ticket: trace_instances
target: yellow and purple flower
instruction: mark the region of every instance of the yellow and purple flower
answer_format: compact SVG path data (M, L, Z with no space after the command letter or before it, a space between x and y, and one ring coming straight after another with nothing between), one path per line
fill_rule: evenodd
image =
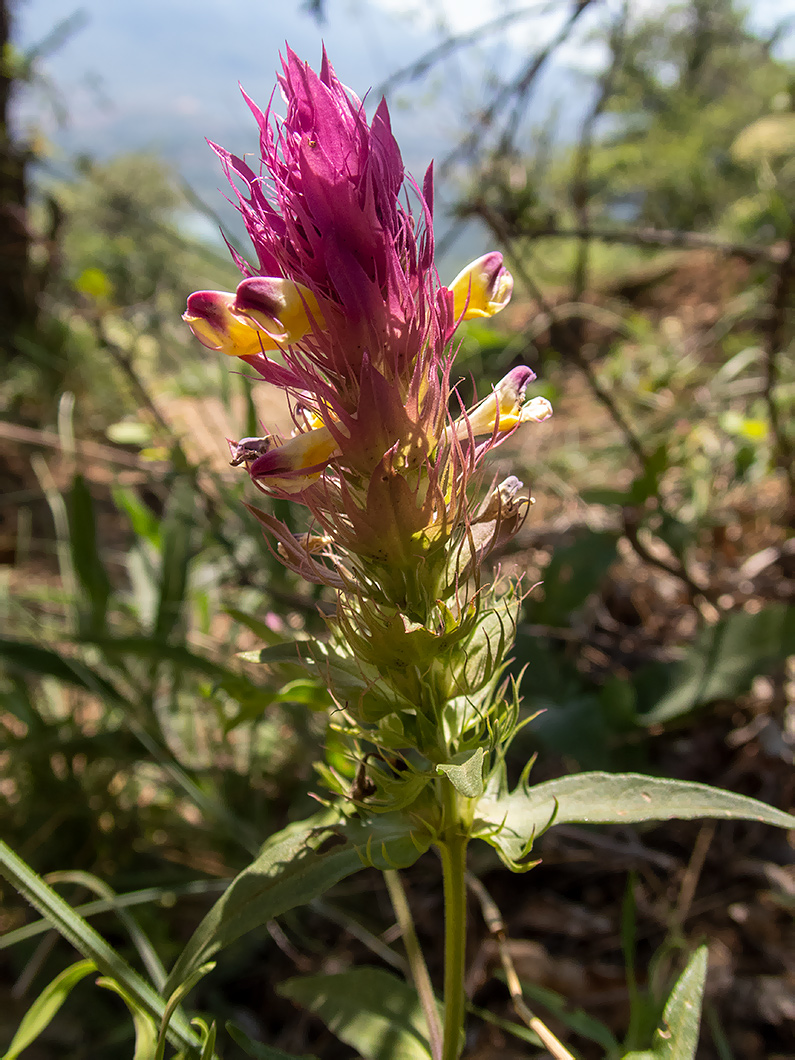
M244 160L213 144L236 193L239 209L256 252L256 265L233 253L244 276L235 293L198 292L190 297L185 319L203 345L241 358L265 379L284 389L292 403L296 428L290 439L248 439L233 449L234 463L245 463L255 484L266 492L294 497L308 506L321 530L355 555L409 564L468 517L467 484L482 455L521 423L545 418L551 411L543 399L524 400L531 369L515 368L484 401L455 420L450 413L451 337L461 321L498 313L510 299L513 283L499 253L486 254L462 271L448 288L440 282L434 263L432 168L428 169L421 187L406 175L383 99L368 124L362 102L341 84L325 54L318 74L288 49L278 83L287 109L282 119L245 98L259 126L261 165L256 172Z

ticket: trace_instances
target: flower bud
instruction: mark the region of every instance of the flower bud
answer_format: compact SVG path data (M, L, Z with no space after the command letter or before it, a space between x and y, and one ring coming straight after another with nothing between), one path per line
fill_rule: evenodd
M237 288L234 311L252 320L272 341L264 346L267 350L297 342L313 328L313 324L322 325L323 321L315 295L302 285L281 277L263 277L257 276L242 281Z
M263 348L262 338L268 339L255 327L243 320L232 311L235 295L216 291L200 291L190 295L187 302L187 308L182 318L188 325L198 340L207 348L223 352L231 356L247 356L259 354Z
M491 317L505 308L510 300L513 289L513 279L510 273L503 265L503 256L498 252L491 252L474 261L459 273L450 286L454 296L454 316L455 320Z

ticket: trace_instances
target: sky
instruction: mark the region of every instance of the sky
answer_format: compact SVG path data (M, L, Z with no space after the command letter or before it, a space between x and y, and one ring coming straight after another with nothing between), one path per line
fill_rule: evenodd
M53 166L82 151L100 159L122 151L151 150L164 156L195 189L225 217L232 216L219 191L225 183L206 138L241 154L256 148L254 123L240 96L238 82L261 106L268 102L285 40L304 58L318 64L323 41L340 78L361 97L373 86L369 106L389 77L414 62L449 33L466 33L518 7L532 8L532 17L518 20L503 34L482 34L476 46L457 53L413 83L404 82L388 94L394 128L408 169L420 177L431 158L441 159L460 138L491 77L515 68L556 32L571 7L571 0L400 0L325 0L327 22L319 26L296 0L16 0L15 40L24 48L41 41L63 20L73 15L77 27L43 61L40 67L52 88L29 93L21 110L25 120L36 123L53 143ZM542 122L558 104L563 130L574 129L588 99L579 71L597 68L602 52L587 38L605 11L615 10L620 0L599 0L582 18L576 39L561 52L537 86L531 105L536 121ZM795 9L795 0L753 0L754 19L762 26ZM637 13L660 4L663 0L630 0ZM65 121L58 122L52 98L61 99Z
M16 0L15 38L24 49L43 40L63 20L73 15L75 27L39 65L51 87L27 94L20 111L23 119L41 128L53 146L52 168L81 152L101 159L123 151L149 150L164 156L228 224L235 216L221 194L225 182L206 138L241 154L256 149L254 123L239 93L238 83L262 106L269 100L286 40L303 57L317 65L324 42L339 77L361 97L375 86L366 101L371 112L386 79L422 56L448 32L464 33L512 9L509 0L326 0L327 21L321 26L294 0ZM408 170L420 179L430 160L443 158L466 130L466 116L481 100L484 82L499 68L520 61L524 51L555 32L570 5L570 0L530 0L539 13L512 26L510 41L486 33L481 44L454 56L414 84L405 81L388 94L393 125ZM555 96L566 89L557 72L539 86L539 112L549 113ZM50 101L54 95L62 100L64 121L60 121ZM211 235L210 222L202 219L203 234ZM470 237L466 248L482 253ZM443 203L445 190L436 188Z

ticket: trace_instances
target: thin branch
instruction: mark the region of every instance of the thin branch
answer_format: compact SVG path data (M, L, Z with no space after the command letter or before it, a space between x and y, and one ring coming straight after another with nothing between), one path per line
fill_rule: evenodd
M795 520L795 454L779 414L775 392L779 382L778 359L786 344L788 317L792 310L793 292L795 288L795 216L790 216L791 229L784 256L775 275L769 317L766 323L765 361L766 367L764 395L775 445L776 463L785 470L789 489L789 520Z
M392 74L376 88L374 93L377 98L405 82L410 82L423 76L436 64L461 48L480 43L486 35L500 31L518 21L532 16L544 14L558 5L555 0L548 2L507 12L482 24L470 31L449 37L423 54L420 58Z
M557 48L565 42L581 15L594 0L574 0L572 11L559 33L540 51L536 53L517 78L501 86L489 105L477 115L475 126L443 160L439 168L440 174L444 175L457 160L473 153L482 135L489 129L512 97L514 101L511 114L502 137L502 150L507 150L506 145L515 134L521 106L540 71Z
M644 472L649 468L650 459L643 444L624 416L608 390L602 385L587 359L583 356L580 344L567 321L563 319L559 337L565 352L582 373L591 392L607 411L622 433L628 446L636 457ZM633 549L640 558L664 570L683 581L690 591L692 598L700 594L711 600L709 587L700 586L687 568L681 557L676 556L677 564L670 564L653 556L640 542L628 512L625 508L623 516L625 534ZM515 251L511 251L512 234L496 212L484 206L480 215L510 253L514 270L538 302L544 312L554 319L553 309ZM661 508L663 499L658 497Z
M763 262L780 265L789 257L789 244L762 245L729 241L704 233L680 230L668 230L649 227L608 229L578 226L563 228L555 224L523 229L511 228L512 238L525 238L535 240L545 238L595 240L601 242L637 246L683 249L709 249L729 257L735 257L750 263ZM458 207L457 212L461 217L472 216L481 216L486 208L482 202L474 201Z
M639 539L637 519L634 515L634 510L630 508L623 508L622 513L623 532L638 557L645 562L662 570L683 581L690 591L691 600L700 595L705 597L712 602L714 598L714 593L709 585L698 582L687 569L679 556L675 564L653 554Z
M470 873L466 874L467 885L479 902L485 923L496 944L514 1009L517 1015L541 1040L555 1060L575 1060L574 1056L538 1017L534 1015L524 1000L520 981L510 954L506 927L500 910L479 879Z
M678 899L671 924L681 928L688 916L711 843L714 837L716 825L713 820L702 824L688 865L682 882Z
M602 386L582 352L577 338L566 321L562 321L561 336L565 345L565 352L581 371L594 396L606 409L622 433L628 446L644 470L648 467L649 457L642 443L625 418L607 389ZM553 309L513 248L511 243L516 237L508 228L499 214L484 204L478 214L510 253L514 270L539 304L542 310L554 319Z
M591 163L595 125L610 99L623 57L626 26L629 17L628 0L623 1L621 12L610 31L611 59L610 64L599 79L599 90L592 106L582 125L579 141L575 154L570 194L579 228L586 232L590 229ZM580 238L572 282L573 300L578 302L587 288L591 238L584 236ZM582 321L578 321L578 328L582 330Z
M75 452L85 459L125 467L149 474L167 472L171 466L164 461L146 461L138 455L116 447L83 439L75 439ZM40 447L60 450L62 446L62 439L55 431L27 427L0 419L0 439Z
M429 1043L433 1060L438 1060L442 1055L443 1040L441 1023L435 995L421 948L417 937L413 919L401 878L396 870L385 870L384 876L390 898L400 929L414 985L419 997L428 1028Z

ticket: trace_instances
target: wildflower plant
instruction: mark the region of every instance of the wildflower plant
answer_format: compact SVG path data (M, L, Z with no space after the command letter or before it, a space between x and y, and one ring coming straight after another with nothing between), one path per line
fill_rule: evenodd
M467 851L471 842L486 843L514 873L532 869L535 841L555 823L606 823L706 816L745 818L793 828L795 818L749 798L696 784L630 774L584 773L533 785L530 761L512 791L507 784L506 753L523 720L516 679L508 671L523 588L502 577L490 582L484 560L518 533L532 504L519 478L492 479L488 462L493 449L553 414L548 401L530 394L534 371L519 364L477 400L455 374L456 330L468 319L493 316L508 304L514 284L499 252L486 253L444 285L434 265L433 178L429 167L421 186L406 175L383 99L368 122L362 102L340 83L325 55L318 74L288 49L278 81L285 113L247 101L259 128L259 167L216 146L255 251L251 262L232 252L244 277L235 291L192 293L184 318L202 345L235 358L286 394L294 425L288 437L271 434L230 442L232 464L247 470L256 491L288 501L306 514L300 535L266 509L251 507L283 563L307 581L328 587L336 596L325 639L282 644L253 654L262 663L303 671L328 692L331 754L317 768L322 787L320 812L267 839L255 860L233 881L188 942L160 993L102 964L184 1055L200 1055L177 1005L226 944L307 902L367 865L382 869L401 926L411 975L407 985L379 968L341 973L337 991L327 977L289 981L283 992L314 1009L364 1057L457 1059L464 1048ZM433 848L439 856L445 909L445 966L442 998L438 1001L420 950L399 873ZM376 1046L333 1008L366 1003L374 992L395 1002L376 1006L384 1034ZM506 979L519 1014L555 1057L572 1054L527 1008L506 954ZM673 1027L679 1003L698 1006L704 971L703 953L688 968L664 1015ZM492 927L499 919L477 879L469 882ZM695 1044L690 1021L675 1056L694 1056ZM213 1056L215 1031L202 1035L201 1056ZM252 1055L287 1055L252 1043Z
M556 821L623 821L711 813L770 817L770 810L706 788L640 777L585 774L530 787L528 766L513 793L506 789L505 753L521 722L517 685L506 673L520 602L518 586L484 581L483 560L519 530L532 503L516 476L488 485L488 456L505 438L553 414L547 400L526 393L535 373L524 364L514 368L469 409L454 373L455 331L468 318L493 316L508 304L514 284L498 252L486 253L445 286L434 268L432 168L419 186L406 176L383 99L369 124L362 103L341 85L325 55L319 75L288 50L279 83L287 109L283 120L247 101L260 129L260 170L217 147L256 253L255 264L236 258L245 277L234 294L204 291L190 296L185 319L203 344L239 358L287 394L295 427L290 438L247 439L232 446L234 463L244 463L257 489L304 506L308 529L299 537L269 513L253 509L290 569L337 592L327 642L303 646L300 664L325 684L334 706L329 718L356 766L345 776L326 763L318 771L332 793L324 823L355 845L360 859L394 871L435 846L441 858L446 912L446 962L443 1031L418 958L413 963L413 979L423 996L429 1053L450 1060L460 1054L463 1008L466 845L477 838L493 846L512 871L528 870L534 840Z

